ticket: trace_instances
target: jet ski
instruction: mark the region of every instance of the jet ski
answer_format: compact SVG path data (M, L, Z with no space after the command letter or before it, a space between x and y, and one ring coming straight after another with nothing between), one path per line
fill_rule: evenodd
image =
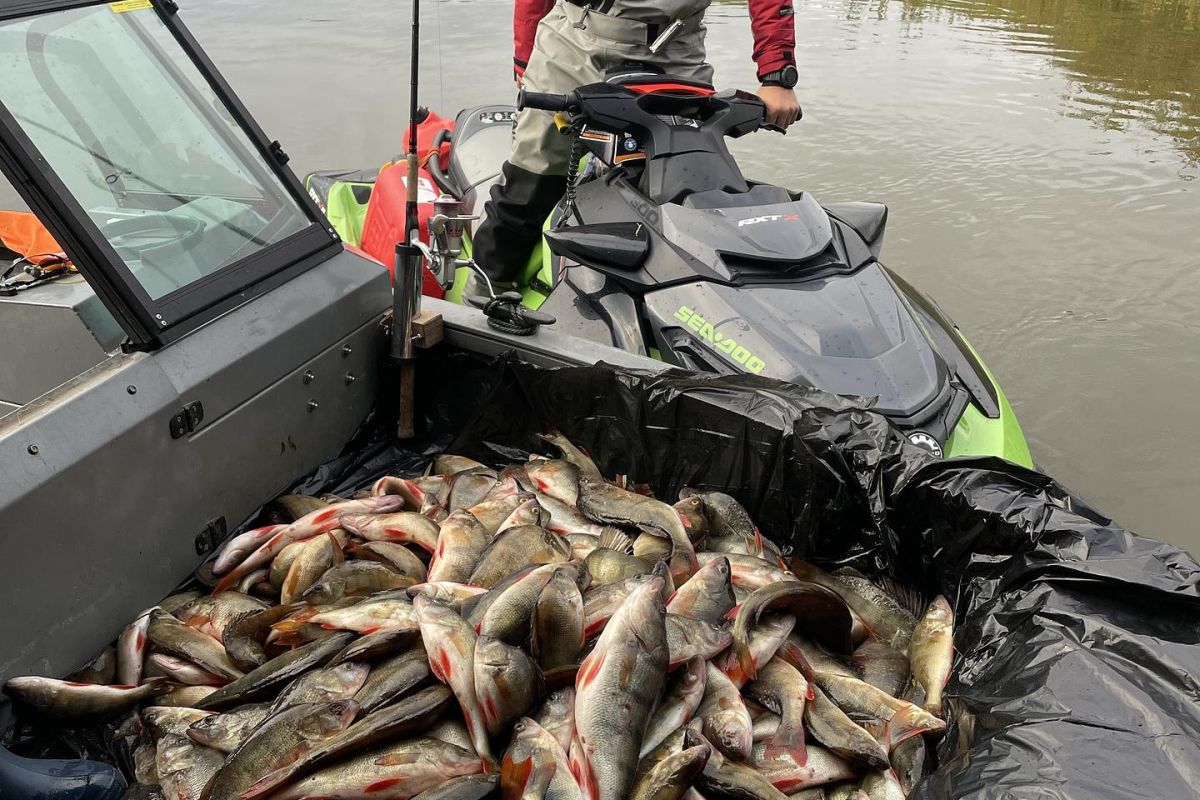
M864 202L822 203L810 193L746 178L725 142L764 130L763 104L757 97L667 75L636 65L564 95L522 93L517 106L492 105L463 109L451 124L432 114L422 122L422 236L430 267L425 286L437 285L448 300L479 305L502 331L532 333L543 326L701 373L761 375L838 394L867 397L917 444L937 456L994 455L1029 467L1033 464L1021 428L999 385L957 325L934 302L880 260L889 209L884 204ZM519 279L519 291L493 292L470 259L469 235L508 154L519 107L552 111L575 148L567 194L547 223L544 241ZM364 247L388 264L403 213L403 169L393 168L389 187L377 183L367 201Z

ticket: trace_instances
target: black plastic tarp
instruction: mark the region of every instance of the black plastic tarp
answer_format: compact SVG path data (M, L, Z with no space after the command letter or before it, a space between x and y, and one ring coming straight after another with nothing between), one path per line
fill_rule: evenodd
M349 493L383 474L413 474L423 470L431 454L445 450L500 464L545 449L536 432L556 428L589 451L604 472L649 485L660 498L673 500L683 486L725 490L743 502L765 534L796 555L827 567L845 564L951 598L957 614L955 673L946 692L951 728L936 750L938 768L915 788L913 798L1051 798L1055 800L1180 799L1200 796L1200 565L1177 548L1124 531L1050 478L996 459L936 460L862 403L751 376L705 378L674 373L645 374L604 366L547 370L504 359L492 364L464 354L443 355L420 365L421 438L401 446L390 441L392 410L384 408L343 455L300 482L293 491ZM110 726L81 732L24 731L14 741L26 755L92 757L129 767L126 741Z
M534 434L554 427L588 449L606 474L623 474L672 500L683 485L718 488L733 494L748 508L764 532L802 557L824 565L847 564L950 597L958 615L955 674L946 692L953 722L937 753L940 766L911 795L918 798L1188 798L1200 796L1200 565L1179 549L1124 531L1046 476L994 459L936 460L909 442L867 405L750 376L711 378L636 373L604 366L546 370L514 362L488 365L453 357L422 368L427 437L418 450L443 449L499 464L544 448ZM413 452L377 443L324 468L304 489L347 489L381 473L416 468L422 460Z

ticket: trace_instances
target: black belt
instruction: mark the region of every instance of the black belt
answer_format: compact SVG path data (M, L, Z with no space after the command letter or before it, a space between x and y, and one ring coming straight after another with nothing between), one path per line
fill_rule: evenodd
M615 4L616 0L571 0L565 0L565 2L588 10L592 13L609 14ZM647 32L646 41L647 45L653 43L659 36L664 26L657 23L643 23L646 27Z

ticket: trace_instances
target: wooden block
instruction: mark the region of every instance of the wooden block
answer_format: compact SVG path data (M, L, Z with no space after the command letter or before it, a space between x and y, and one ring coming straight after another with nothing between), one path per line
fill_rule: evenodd
M423 309L413 320L414 347L421 349L426 349L434 346L442 342L444 337L444 328L443 319L440 314Z

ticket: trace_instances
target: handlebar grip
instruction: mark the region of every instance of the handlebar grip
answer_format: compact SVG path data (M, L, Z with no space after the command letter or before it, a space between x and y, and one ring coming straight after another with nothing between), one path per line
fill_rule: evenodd
M787 135L787 129L781 126L776 125L772 124L765 124L761 126L761 128L768 131L778 133L782 135Z
M527 108L555 112L565 112L571 110L575 104L574 94L558 94L531 92L523 90L518 94L517 107L521 111Z

